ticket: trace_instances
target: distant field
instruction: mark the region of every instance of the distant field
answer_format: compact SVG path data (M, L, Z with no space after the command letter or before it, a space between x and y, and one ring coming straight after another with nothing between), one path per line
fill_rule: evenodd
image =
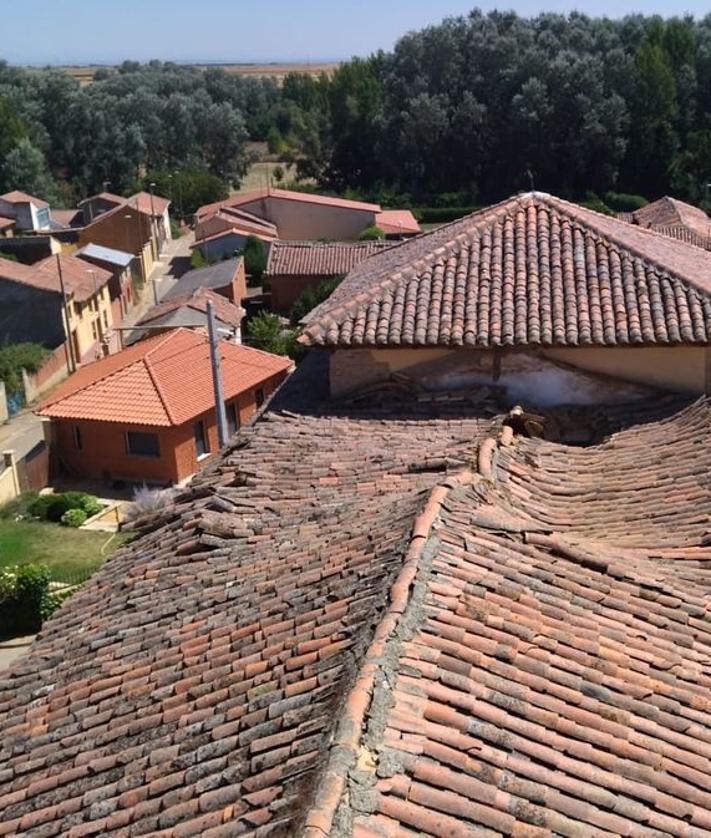
M191 66L205 69L212 66L219 66L231 73L255 77L273 77L280 81L289 73L301 73L315 76L324 73L332 73L339 67L339 62L326 62L322 63L302 63L228 64L216 65L196 64ZM110 65L70 66L56 68L65 71L79 80L81 84L90 84L95 73L99 69L114 66Z

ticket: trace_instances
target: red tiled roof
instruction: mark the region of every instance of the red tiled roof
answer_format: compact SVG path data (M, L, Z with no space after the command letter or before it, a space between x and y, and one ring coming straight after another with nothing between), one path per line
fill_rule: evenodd
M29 203L39 209L44 208L48 208L49 204L45 201L37 198L24 192L18 190L14 190L4 194L0 195L0 199L4 200L10 203Z
M387 234L412 234L421 232L420 226L416 219L410 210L382 210L375 216L375 225L379 227Z
M250 229L251 225L243 224L238 224L230 228L196 240L190 245L190 249L200 247L207 242L211 241L231 235L246 236L254 236L264 242L272 242L276 236L265 230L261 230L257 228Z
M12 226L16 224L16 220L12 218L7 218L0 215L0 229L4 229Z
M706 566L711 557L708 535L709 484L704 475L711 437L711 410L703 402L668 422L624 431L599 448L575 449L505 435L481 446L478 473L462 472L436 489L418 522L388 610L362 663L353 691L344 698L344 717L312 809L306 817L307 834L330 834L337 805L356 835L459 834L550 835L707 835L711 830L711 792L706 781L711 769L711 578Z
M225 200L204 205L196 210L196 218L201 219L219 209L224 208L236 208L252 202L268 198L293 201L375 213L381 212L380 205L310 193L270 188L264 188L232 196Z
M206 335L180 328L142 341L120 352L81 368L62 384L41 406L37 413L44 416L102 421L120 421L130 424L165 426L180 425L208 410L214 403L208 340ZM290 359L220 340L221 368L225 398L229 399L289 369L291 365Z
M304 340L314 344L352 346L509 346L548 345L558 346L692 343L707 344L711 335L711 254L666 237L541 193L522 195L411 240L356 267L327 300L310 313Z
M162 301L150 308L139 320L137 324L146 324L177 309L190 308L200 312L206 312L208 300L212 301L215 317L226 324L239 326L245 314L244 309L236 305L221 294L216 293L206 288L198 288L192 292Z
M171 203L169 199L156 195L151 196L150 192L138 192L126 199L125 202L135 207L141 212L145 214L158 216L162 216Z
M249 213L229 208L225 208L218 211L213 215L203 221L210 223L216 218L223 222L225 229L207 236L203 235L202 223L198 223L195 231L196 241L200 242L214 238L222 233L238 231L242 233L255 235L265 241L269 241L277 238L277 226Z
M30 266L21 265L8 260L0 259L0 276L38 288L61 293L61 287L57 259L61 264L61 270L65 293L81 303L88 300L104 285L111 279L111 272L97 266L88 266L85 261L71 254L61 254L50 256Z
M347 273L364 260L393 246L392 242L378 241L348 242L332 242L324 243L309 241L298 242L290 241L277 241L271 246L265 275L317 275L330 276Z
M711 218L702 210L694 206L667 196L631 213L618 213L618 219L623 220L711 251Z
M707 507L711 498L711 409L705 400L677 416L624 430L601 445L583 450L526 438L447 399L446 417L403 403L386 410L275 408L246 430L168 509L146 524L144 535L113 556L47 623L32 648L0 682L0 824L5 832L103 832L328 836L342 831L364 836L513 834L518 835L702 835L711 829L711 797L705 780L711 770L711 581Z

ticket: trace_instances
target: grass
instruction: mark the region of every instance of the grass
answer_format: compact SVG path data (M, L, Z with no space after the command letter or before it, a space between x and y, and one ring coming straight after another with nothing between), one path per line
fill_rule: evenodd
M76 530L55 524L36 521L16 521L0 518L0 566L34 563L41 563L49 566L53 580L70 583L78 583L88 578L103 562L107 556L130 538L129 534L117 533L102 554L102 549L110 537L111 533Z

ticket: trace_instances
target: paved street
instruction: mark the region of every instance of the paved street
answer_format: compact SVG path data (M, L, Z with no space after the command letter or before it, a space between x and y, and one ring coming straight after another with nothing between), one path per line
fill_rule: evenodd
M124 326L129 326L137 322L154 303L156 298L159 302L175 284L178 278L190 269L191 245L194 241L194 231L190 232L176 239L171 240L167 245L159 263L154 268L145 287L142 300L139 304L124 320Z
M43 438L42 421L29 409L21 412L8 422L0 426L0 452L10 450L14 451L17 459L20 459L35 447Z

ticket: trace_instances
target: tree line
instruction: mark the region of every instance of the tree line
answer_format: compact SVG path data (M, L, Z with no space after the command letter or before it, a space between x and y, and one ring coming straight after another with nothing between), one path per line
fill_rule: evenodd
M54 70L27 70L0 65L0 186L27 189L34 181L50 190L83 196L109 181L118 192L154 171L166 181L176 169L213 178L224 189L241 178L248 163L247 140L266 140L272 152L296 164L299 178L341 194L376 198L385 204L471 205L488 203L531 187L576 199L588 193L628 193L654 198L667 192L703 204L711 177L711 18L628 16L618 20L546 13L527 19L510 12L474 12L401 37L392 51L347 61L329 76L288 75L282 84L233 75L216 68L201 70L156 61L143 66L132 62L99 72L92 84L82 87L68 75Z

